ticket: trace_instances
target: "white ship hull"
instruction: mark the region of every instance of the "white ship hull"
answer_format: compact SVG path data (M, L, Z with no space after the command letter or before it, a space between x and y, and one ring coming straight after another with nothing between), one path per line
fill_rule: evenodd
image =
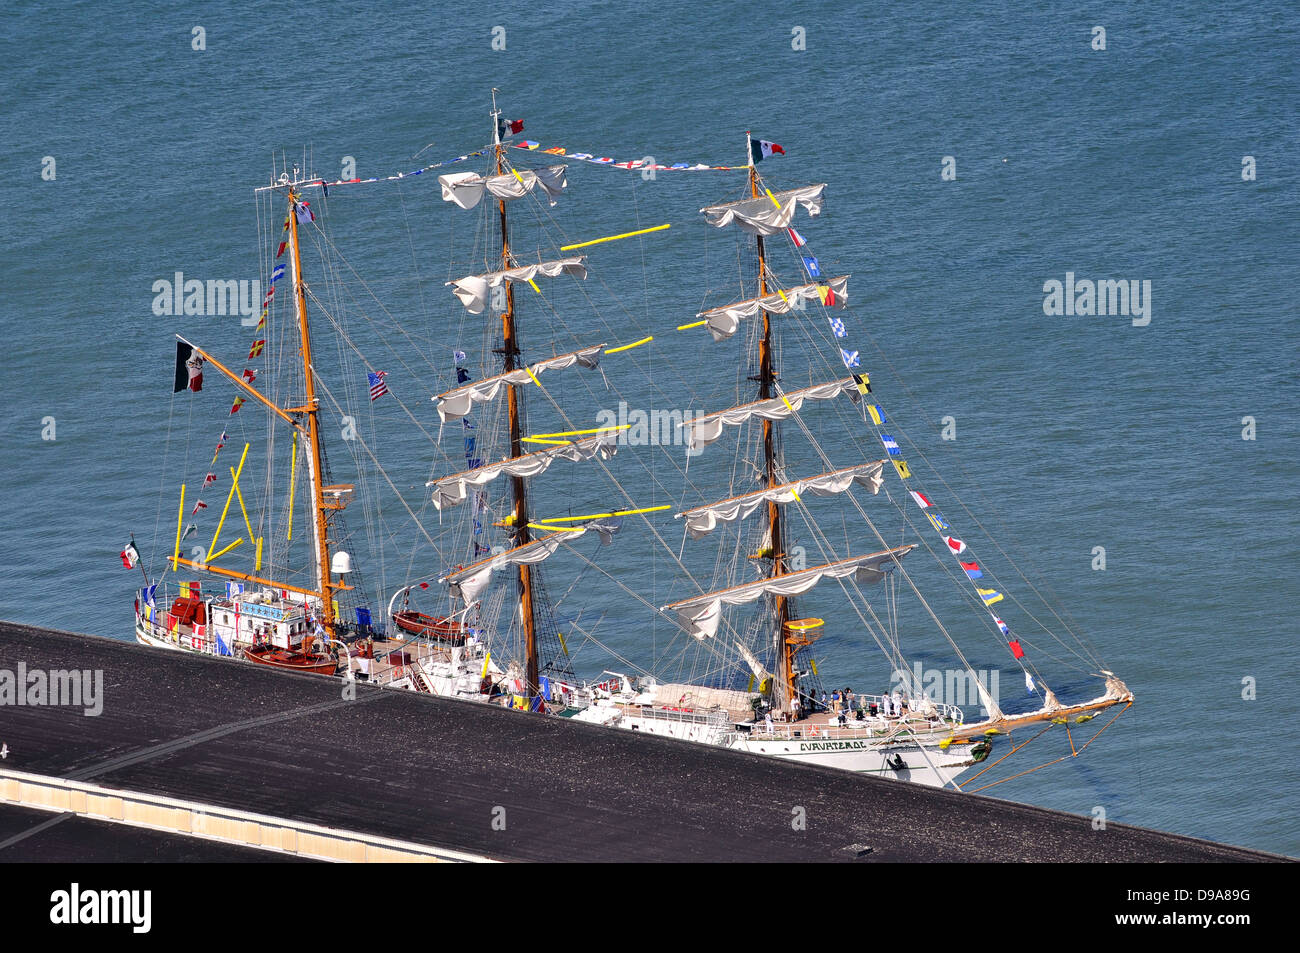
M972 757L968 747L940 749L937 744L923 745L914 742L883 745L864 739L809 739L805 740L769 739L759 735L737 739L730 747L756 754L768 755L807 764L814 764L939 787L945 786L965 771L979 762Z
M156 634L153 626L137 617L135 628L135 638L138 643L147 646L177 650L206 655L217 655L210 643L198 636L179 636L173 638L161 633L161 629Z
M921 722L906 740L886 735L889 730L882 720L879 728L853 725L843 728L821 721L806 721L793 728L783 723L768 734L764 725L740 726L729 723L721 712L686 712L606 702L597 704L573 716L577 720L778 758L939 787L944 786L987 757L988 747L979 750L970 741L950 742L951 730L943 726L930 727Z

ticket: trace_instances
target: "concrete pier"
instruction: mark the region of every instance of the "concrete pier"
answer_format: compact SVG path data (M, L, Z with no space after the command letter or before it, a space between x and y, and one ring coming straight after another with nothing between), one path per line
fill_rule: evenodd
M0 741L10 749L0 771L42 779L22 785L0 773L0 861L108 859L119 845L123 859L288 859L331 856L329 846L300 851L314 831L350 844L348 859L366 859L365 850L427 850L428 859L488 859L510 861L1141 861L1204 862L1278 860L1274 855L1112 823L1095 832L1088 818L1000 801L468 703L358 685L353 699L344 698L342 680L277 672L252 665L0 621L0 670L96 670L103 673L103 713L91 718L80 707L0 706ZM52 798L66 788L65 812L113 790L144 806L130 820L75 813L57 824L20 798ZM195 832L195 816L251 819L221 827L222 839L212 840L212 826Z

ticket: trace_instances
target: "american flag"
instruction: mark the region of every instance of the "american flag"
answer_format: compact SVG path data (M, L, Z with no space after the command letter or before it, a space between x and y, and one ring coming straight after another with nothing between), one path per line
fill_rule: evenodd
M370 389L370 400L373 401L389 392L384 379L386 372L368 372L368 377Z

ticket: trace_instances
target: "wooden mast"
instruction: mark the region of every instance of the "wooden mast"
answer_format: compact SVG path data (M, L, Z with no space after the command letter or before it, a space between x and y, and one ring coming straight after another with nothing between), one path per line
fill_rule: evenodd
M776 637L781 679L787 703L796 696L794 655L797 647L787 639L786 623L790 620L787 597L778 595L775 599L777 628ZM775 396L776 373L773 366L771 320L767 309L760 309L763 323L763 333L760 345L760 370L759 375L760 399L769 399ZM772 561L770 577L785 575L785 557L783 539L781 506L773 500L769 500L768 507ZM774 421L763 420L764 471L768 489L780 485L774 441ZM759 298L767 294L764 238L756 235L758 262ZM749 148L749 182L753 199L759 197L758 179L752 151L752 139L747 132L747 144Z
M531 700L538 692L540 683L538 651L531 569L526 563L517 565L520 616L525 638L526 671L525 688L531 710ZM517 341L513 282L505 281L505 309L502 315L504 369L506 373L517 369L520 352ZM526 545L531 539L525 478L514 475L512 482L514 499L513 524L516 533L515 546ZM507 390L507 402L511 456L516 457L523 455L517 386L509 383ZM505 199L498 199L502 249L501 253L502 271L510 267L509 234ZM493 124L497 175L504 174L504 147L500 137L500 111L496 109L494 96Z
M321 600L321 619L327 638L335 638L333 603L335 587L332 583L327 530L327 508L323 493L323 468L319 437L318 400L315 394L310 339L305 300L305 289L302 277L297 214L298 194L290 187L288 194L292 272L296 316L298 320L305 395L302 411L306 418L308 478L313 510L313 543L315 551L317 593Z

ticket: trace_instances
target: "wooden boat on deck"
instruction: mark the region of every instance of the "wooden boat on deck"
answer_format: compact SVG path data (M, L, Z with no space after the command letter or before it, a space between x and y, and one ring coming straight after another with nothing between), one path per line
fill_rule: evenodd
M334 675L338 666L338 660L330 654L296 649L287 649L275 646L262 646L243 650L244 657L250 661L279 669L313 674Z
M403 610L394 613L392 617L394 623L405 632L422 637L431 638L454 644L462 644L469 632L464 623L445 617L436 617L410 610Z

